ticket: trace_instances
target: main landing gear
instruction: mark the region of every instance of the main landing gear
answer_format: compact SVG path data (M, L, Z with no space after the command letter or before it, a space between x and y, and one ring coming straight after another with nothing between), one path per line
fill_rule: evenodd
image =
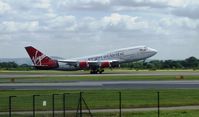
M104 69L98 69L96 70L92 70L91 69L90 74L99 74L97 73L102 74L103 71L104 73Z

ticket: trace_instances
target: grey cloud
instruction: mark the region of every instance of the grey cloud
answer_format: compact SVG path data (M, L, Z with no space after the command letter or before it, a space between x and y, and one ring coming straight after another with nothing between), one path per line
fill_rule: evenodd
M98 10L99 11L104 10L102 11L109 9L109 0L74 0L72 1L68 0L62 1L64 0L58 0L55 2L56 1L52 2L55 4L56 9L63 11L68 10L82 11L83 10L96 10L94 11Z
M100 53L104 51L130 46L139 45L145 45L153 47L160 51L156 58L184 58L192 55L198 57L199 53L191 50L199 50L198 41L199 22L197 14L193 15L198 9L196 5L191 6L187 6L182 9L180 5L172 5L166 0L161 1L157 0L104 0L106 1L100 0L52 0L40 2L41 1L27 0L23 1L23 2L15 0L3 0L13 10L6 10L6 13L2 13L0 19L0 41L1 39L0 50L8 48L6 54L0 52L1 55L7 57L16 57L27 56L23 48L25 45L32 45L47 51L47 55L54 55L67 58L87 55ZM175 10L169 14L170 10ZM16 50L14 54L12 49ZM139 12L135 12L136 8ZM71 54L70 50L74 50ZM185 53L181 53L182 50Z
M168 2L164 1L155 0L80 0L68 1L58 0L58 2L53 2L58 10L65 11L65 10L86 11L91 11L89 12L98 11L110 11L108 12L114 11L118 11L118 8L120 11L127 10L147 8L157 8L159 9L172 7L174 6L169 5Z
M8 4L2 1L0 1L0 14L3 14L8 11L11 10L11 6Z
M193 19L199 19L199 15L198 10L199 12L199 6L197 5L193 5L191 6L184 7L180 8L177 8L172 11L173 14L177 16L186 17Z
M164 8L171 7L171 6L167 4L167 3L163 1L159 1L159 0L158 1L148 0L112 0L113 5L121 6L134 7L143 7L158 8Z

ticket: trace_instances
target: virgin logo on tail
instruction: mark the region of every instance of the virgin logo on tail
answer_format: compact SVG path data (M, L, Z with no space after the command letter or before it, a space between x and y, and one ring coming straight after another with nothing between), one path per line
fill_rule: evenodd
M36 65L42 65L42 61L46 56L43 54L42 53L39 57L38 52L39 51L36 51L34 57L33 55L32 60L35 66Z

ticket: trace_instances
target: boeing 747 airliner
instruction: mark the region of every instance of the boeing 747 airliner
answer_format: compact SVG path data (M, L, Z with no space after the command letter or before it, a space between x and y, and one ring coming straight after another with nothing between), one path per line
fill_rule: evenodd
M31 59L33 63L35 68L37 69L50 70L48 69L63 70L84 70L89 69L91 74L95 74L104 72L104 68L112 68L119 67L121 63L125 63L137 61L141 60L145 60L150 57L151 57L157 53L157 50L144 46L139 46L126 48L120 49L114 51L108 52L105 54L101 54L93 56L80 58L73 59L59 60L54 59L47 56L43 54L43 53L31 46L27 46L29 47L25 47L25 48Z

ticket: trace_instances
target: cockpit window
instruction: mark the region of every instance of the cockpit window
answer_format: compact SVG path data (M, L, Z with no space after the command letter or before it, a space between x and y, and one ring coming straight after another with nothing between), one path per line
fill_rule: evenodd
M141 51L146 51L147 49L147 47L144 47L139 50Z

